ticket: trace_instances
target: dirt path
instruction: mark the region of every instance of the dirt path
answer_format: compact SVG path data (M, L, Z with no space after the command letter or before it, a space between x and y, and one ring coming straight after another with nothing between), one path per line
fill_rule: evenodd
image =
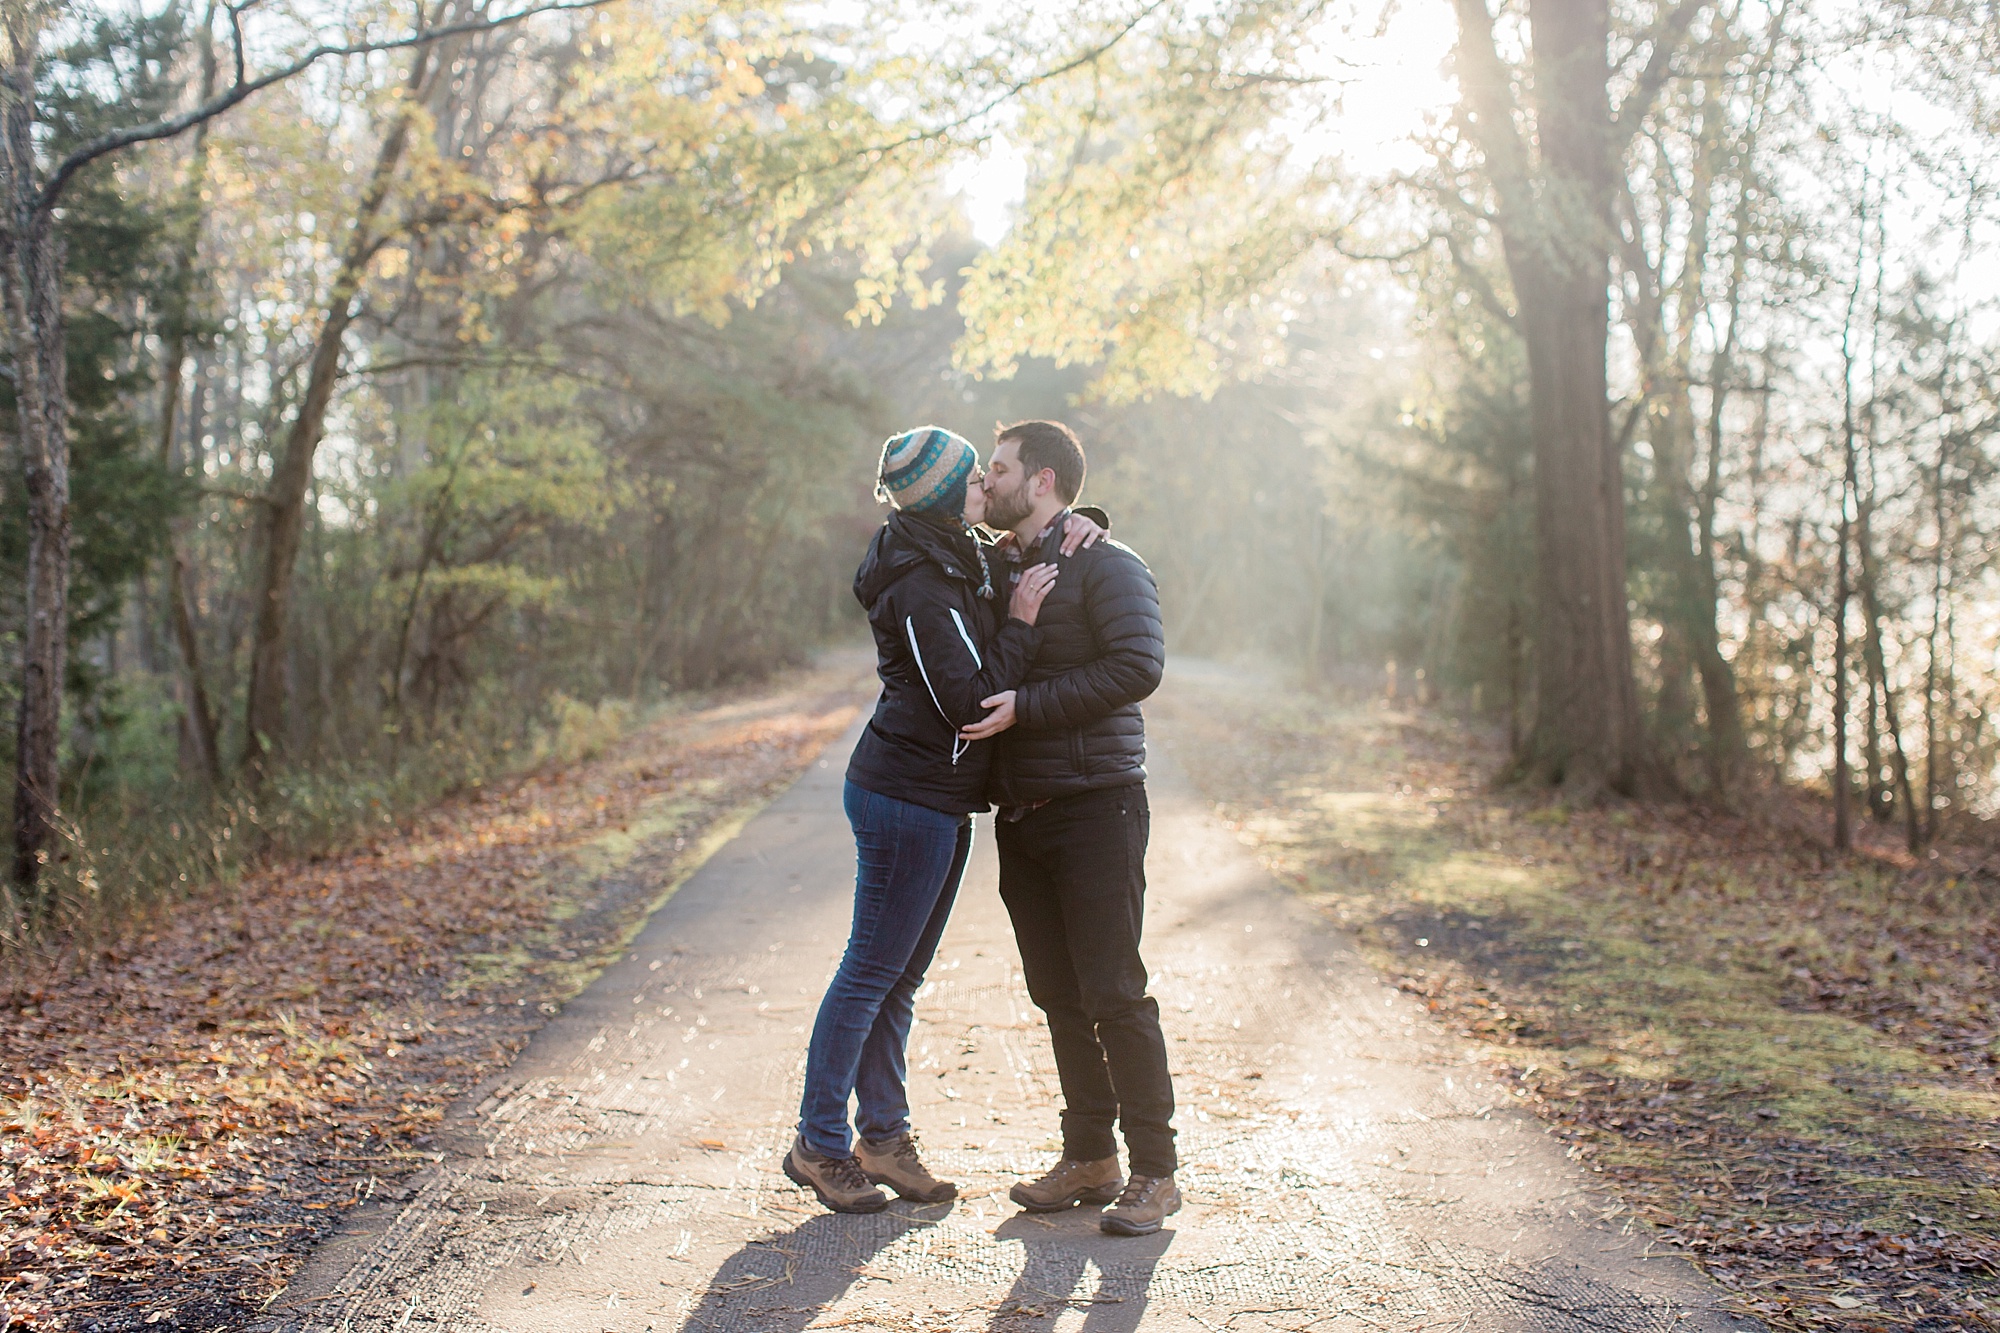
M776 1170L793 1122L807 1027L845 934L853 859L837 791L850 735L701 869L654 918L627 955L545 1029L504 1079L459 1103L440 1138L448 1153L407 1204L360 1210L259 1328L271 1330L798 1331L810 1328L945 1330L1736 1329L1716 1291L1593 1193L1556 1144L1485 1076L1468 1047L1438 1033L1412 1000L1383 983L1340 935L1268 878L1232 835L1212 821L1169 755L1156 755L1148 953L1175 1058L1188 1206L1161 1235L1137 1241L1100 1237L1090 1214L1029 1218L1003 1197L1015 1174L1040 1168L1055 1147L1054 1076L1043 1029L1020 983L986 834L920 1008L912 1049L914 1116L932 1162L965 1190L957 1204L858 1218L825 1215Z

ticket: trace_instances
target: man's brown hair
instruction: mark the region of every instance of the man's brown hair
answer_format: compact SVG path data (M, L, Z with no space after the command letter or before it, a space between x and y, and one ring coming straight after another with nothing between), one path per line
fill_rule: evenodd
M1087 471L1084 451L1074 432L1063 423L1043 420L1028 420L996 427L996 444L1011 440L1016 442L1019 461L1027 476L1031 477L1046 468L1054 473L1056 491L1066 505L1074 504L1081 492Z

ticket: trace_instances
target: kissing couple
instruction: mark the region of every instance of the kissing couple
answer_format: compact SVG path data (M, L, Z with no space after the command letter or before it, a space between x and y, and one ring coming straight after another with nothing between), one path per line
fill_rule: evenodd
M851 935L812 1029L797 1136L783 1163L786 1174L836 1212L876 1212L888 1206L880 1187L929 1204L955 1198L958 1190L926 1169L910 1126L905 1077L914 999L944 931L972 847L973 814L994 807L1001 896L1012 921L1029 996L1046 1018L1062 1090L1062 1156L1043 1176L1014 1184L1009 1198L1034 1213L1110 1203L1099 1224L1110 1235L1150 1235L1179 1207L1168 1053L1139 950L1149 827L1141 704L1162 681L1165 645L1156 582L1138 554L1105 536L1110 521L1099 511L1074 509L1086 475L1086 456L1073 431L1057 421L1026 421L999 428L985 469L968 440L932 426L891 437L880 452L876 494L893 505L854 578L875 638L882 692L846 770L844 801L858 853ZM1131 1169L1122 1171L1113 1126L1122 1132Z

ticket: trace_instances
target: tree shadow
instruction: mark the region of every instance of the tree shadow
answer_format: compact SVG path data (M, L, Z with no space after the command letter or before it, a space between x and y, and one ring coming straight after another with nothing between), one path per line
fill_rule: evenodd
M847 1292L868 1262L909 1232L935 1226L949 1214L954 1204L916 1205L898 1202L882 1213L865 1215L821 1214L786 1232L747 1243L717 1269L682 1327L692 1333L798 1333Z
M1056 1214L1021 1213L1003 1223L994 1233L996 1240L1021 1242L1025 1251L1020 1273L988 1323L989 1333L1026 1333L1051 1326L1066 1309L1083 1309L1086 1314L1079 1333L1136 1333L1148 1306L1150 1285L1158 1264L1172 1244L1175 1232L1168 1228L1147 1237L1127 1238L1104 1235L1099 1228L1099 1209L1079 1208ZM1095 1268L1099 1278L1094 1291L1082 1291L1087 1270Z

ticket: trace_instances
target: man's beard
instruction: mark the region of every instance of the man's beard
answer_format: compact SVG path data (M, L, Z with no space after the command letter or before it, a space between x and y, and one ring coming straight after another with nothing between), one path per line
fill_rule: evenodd
M1011 491L1003 492L987 489L986 497L985 525L997 530L1010 529L1033 513L1033 506L1023 485Z

